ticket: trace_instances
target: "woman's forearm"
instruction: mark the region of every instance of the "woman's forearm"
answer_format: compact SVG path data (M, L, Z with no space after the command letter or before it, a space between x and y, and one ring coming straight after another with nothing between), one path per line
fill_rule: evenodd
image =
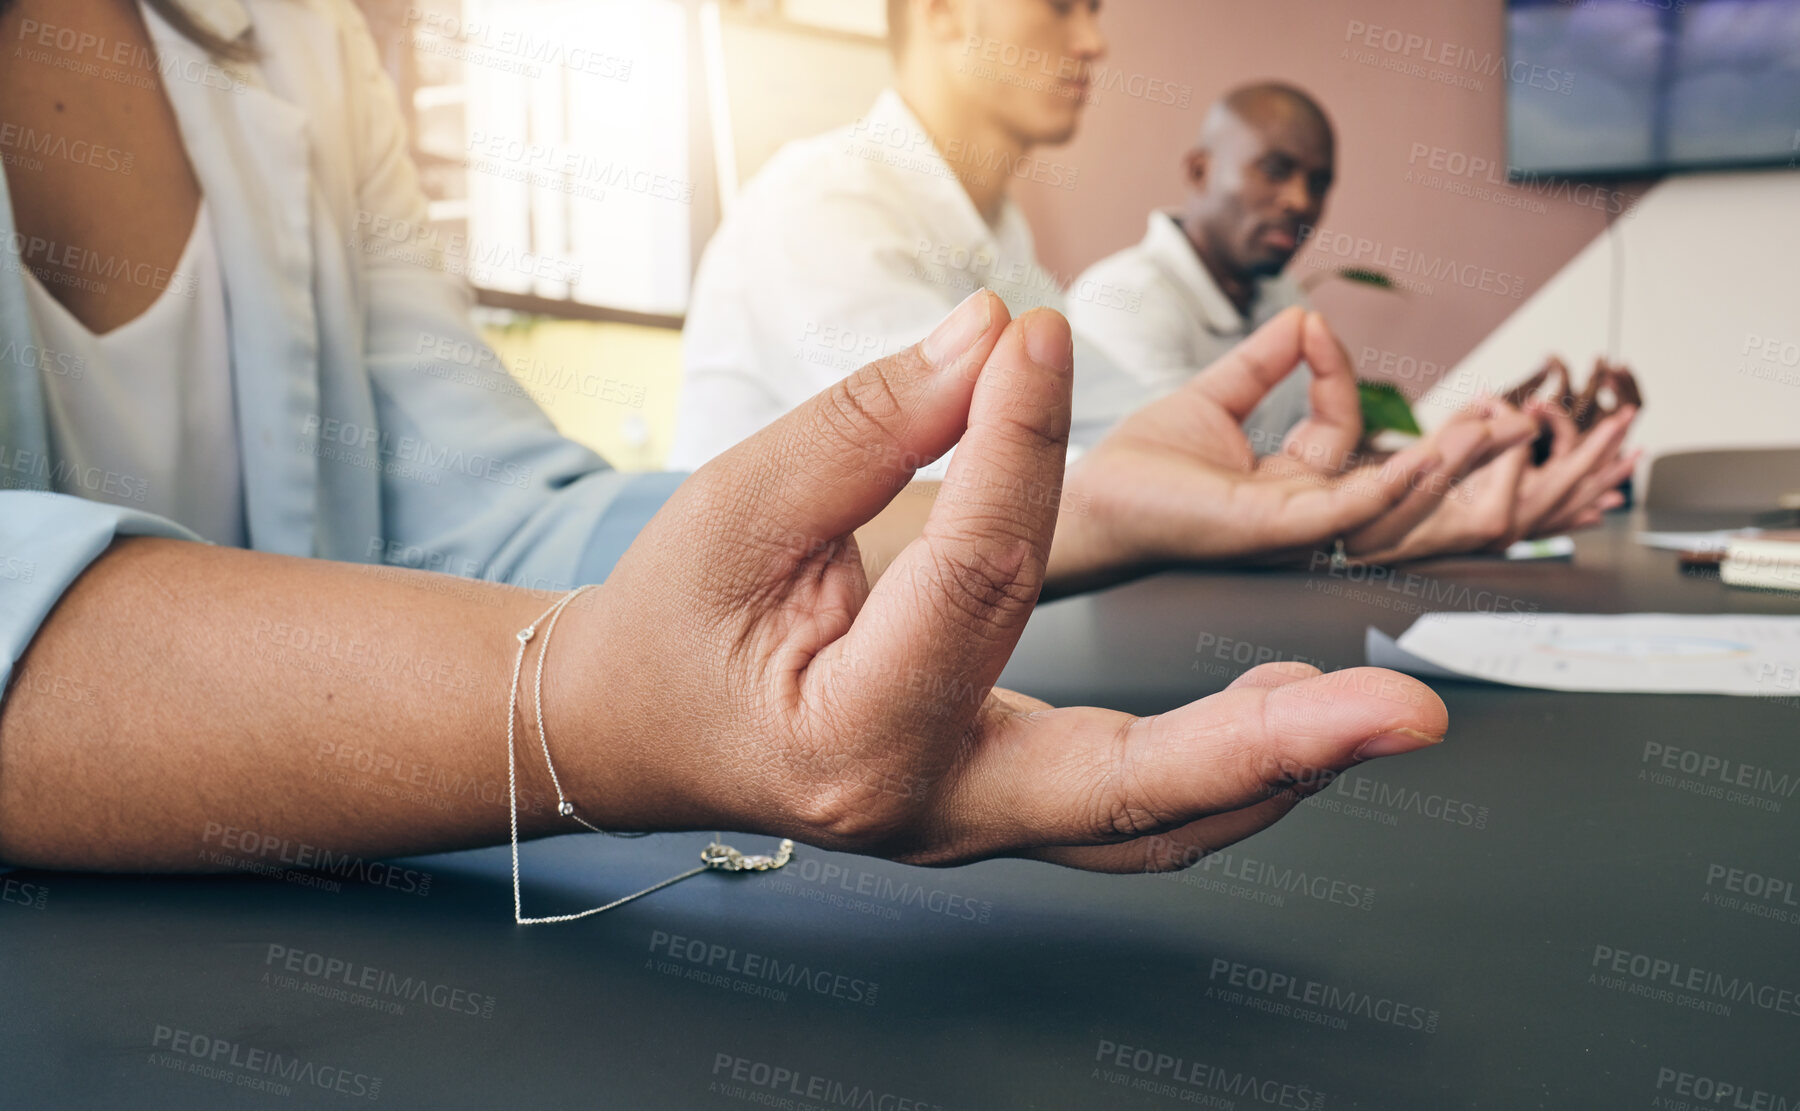
M1015 854L1113 872L1178 868L1266 826L1345 768L1441 741L1447 722L1442 701L1412 678L1368 668L1321 676L1305 665L1268 664L1215 696L1149 719L1089 708L1056 709L994 688L1054 564L1052 534L1063 484L1073 357L1066 321L1041 311L1012 322L987 294L971 299L926 344L870 365L693 475L643 529L602 587L570 605L548 655L542 709L567 796L579 815L608 830L728 829L935 866ZM0 861L49 867L145 870L247 869L455 849L505 840L507 703L518 638L551 598L455 579L143 539L117 543L66 592L27 650L0 714ZM874 589L845 556L852 536L895 499L895 487L861 457L934 458L962 437L961 465L899 555ZM542 766L534 694L525 692L518 717L524 835L568 829ZM532 679L548 630L530 639L523 666ZM924 496L900 494L905 514Z
M507 838L506 709L518 632L554 601L538 593L424 573L333 564L158 539L116 543L63 597L18 665L0 714L0 863L75 869L209 871L316 863L326 854L397 855L491 844ZM526 713L518 737L522 835L537 835L565 828ZM531 646L521 687L527 708L537 645ZM573 755L557 768L579 784L585 770Z

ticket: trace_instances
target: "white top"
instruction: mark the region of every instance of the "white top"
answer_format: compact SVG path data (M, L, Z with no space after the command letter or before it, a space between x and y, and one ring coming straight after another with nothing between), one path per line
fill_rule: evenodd
M888 89L856 125L786 145L751 181L708 246L697 274L684 335L685 388L669 465L680 470L696 468L865 364L921 341L946 314L979 286L996 292L1015 315L1036 307L1065 308L1062 283L1039 265L1028 220L1009 199L993 224L987 223L924 129L896 92ZM1115 406L1107 386L1112 370L1077 336L1074 445L1084 445L1130 409Z
M159 297L138 317L102 335L94 335L27 271L27 299L47 357L40 360L49 421L52 490L164 516L221 545L248 546L224 294L219 261L203 198L182 257L171 272L145 266L117 267L118 276L94 280L155 282Z
M1134 368L1144 390L1143 401L1172 391L1232 349L1255 329L1290 306L1306 303L1298 285L1280 275L1260 280L1248 320L1219 287L1172 214L1152 212L1143 241L1097 263L1078 279L1075 289L1106 288L1129 290L1130 296L1071 300L1070 319L1116 363ZM1302 369L1275 387L1244 424L1258 455L1275 452L1288 431L1307 415L1310 374Z

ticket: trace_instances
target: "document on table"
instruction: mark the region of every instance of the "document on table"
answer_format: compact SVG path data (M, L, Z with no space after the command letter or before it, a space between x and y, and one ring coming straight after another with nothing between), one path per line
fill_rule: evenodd
M1717 694L1751 696L1800 696L1800 617L1747 615L1432 613L1419 618L1396 642L1370 628L1367 642L1369 662L1436 678L1460 677L1531 688L1589 692Z
M1659 550L1703 552L1724 552L1733 540L1754 537L1764 530L1757 528L1740 528L1734 529L1681 532L1659 531L1646 531L1637 534L1637 542L1641 545Z

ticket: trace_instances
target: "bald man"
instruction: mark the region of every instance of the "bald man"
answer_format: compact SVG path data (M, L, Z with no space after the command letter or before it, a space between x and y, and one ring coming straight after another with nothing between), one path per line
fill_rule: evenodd
M737 197L698 269L684 339L685 378L671 467L699 468L813 397L836 387L860 365L913 347L960 303L1009 312L1138 303L1132 289L1090 277L1069 294L1038 263L1028 221L1008 197L1012 180L1070 172L1037 153L1073 136L1107 50L1096 0L889 0L895 82L855 124L782 148ZM1224 342L1210 374L1192 376L1192 388L1170 392L1182 375L1107 354L1078 326L1073 333L1070 447L1083 449L1060 489L1042 483L1025 494L1068 504L1055 535L1060 560L1077 567L1303 558L1342 539L1347 557L1389 561L1478 548L1515 529L1531 536L1583 476L1539 484L1547 493L1515 512L1517 473L1494 474L1502 452L1532 431L1477 413L1428 438L1391 469L1354 453L1363 428L1352 368L1317 314L1275 312L1278 294L1254 276L1279 272L1318 213L1329 178L1329 129L1314 108L1324 152L1284 137L1275 155L1249 160L1262 135L1299 132L1294 91L1251 91L1235 97L1210 119L1194 162L1197 195L1182 216L1198 247L1218 256L1212 285L1246 336L1254 322L1273 317L1232 359ZM893 536L917 537L941 486L925 480L868 526ZM890 461L928 481L946 474L944 461L908 457ZM1496 492L1483 499L1445 497L1464 476ZM1297 202L1296 173L1316 197ZM1124 542L1147 528L1155 541Z
M1236 88L1211 107L1196 145L1185 154L1182 164L1188 195L1180 210L1153 212L1143 241L1096 264L1078 279L1075 289L1124 289L1134 296L1107 300L1072 298L1069 315L1075 326L1119 365L1129 366L1148 397L1168 393L1190 379L1284 309L1304 302L1302 291L1282 273L1321 216L1333 180L1336 144L1331 123L1321 107L1302 90L1276 82ZM1299 373L1282 382L1254 411L1244 427L1257 454L1269 454L1307 413L1307 376Z

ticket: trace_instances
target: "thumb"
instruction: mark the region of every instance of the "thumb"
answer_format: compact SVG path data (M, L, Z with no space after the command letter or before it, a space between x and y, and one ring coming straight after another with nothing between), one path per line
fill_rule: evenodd
M1182 388L1209 398L1239 424L1246 420L1268 393L1298 367L1302 356L1303 331L1307 314L1295 306L1275 316Z
M1373 668L1358 668L1305 678L1300 670L1262 676L1163 715L1136 719L1095 709L1051 710L1002 718L952 782L947 809L991 841L988 850L1023 852L1079 867L1133 871L1144 867L1143 847L1120 849L1120 844L1184 831L1216 846L1226 831L1232 841L1276 820L1299 799L1360 762L1427 748L1442 740L1449 723L1444 703L1427 687L1408 676ZM1042 849L1045 845L1087 848Z
M978 290L963 302L920 344L861 368L717 459L699 473L728 482L726 502L736 512L762 517L778 514L783 532L824 543L846 535L873 518L912 478L915 470L936 460L956 443L966 428L976 380L1010 318L1003 301L987 290Z

